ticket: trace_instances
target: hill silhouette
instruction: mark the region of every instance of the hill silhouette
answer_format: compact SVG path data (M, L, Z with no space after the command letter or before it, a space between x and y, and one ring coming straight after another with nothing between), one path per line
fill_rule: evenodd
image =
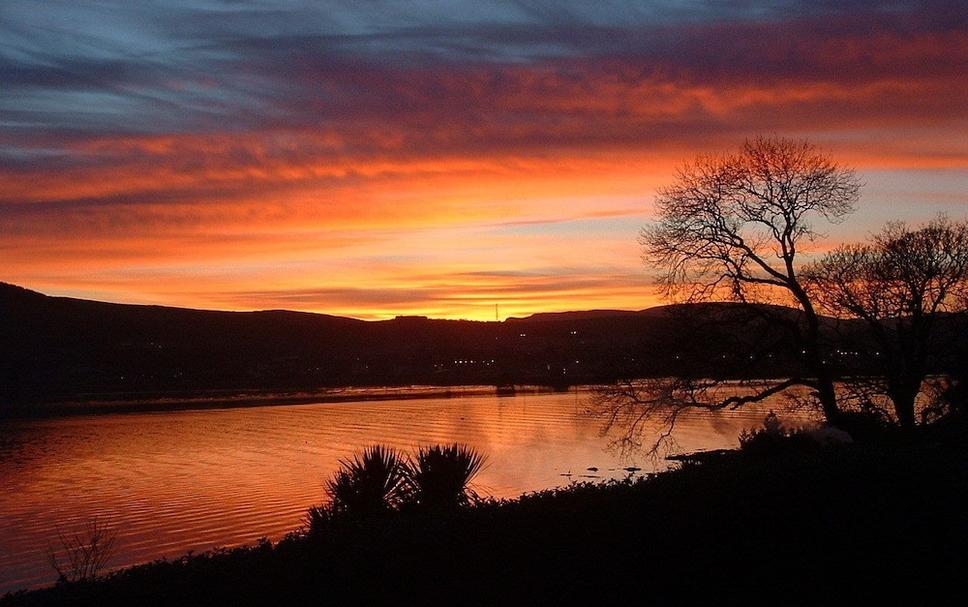
M0 282L0 411L22 410L30 403L120 399L175 398L190 394L241 391L301 391L343 386L407 385L517 384L568 385L668 373L687 363L704 367L710 374L780 376L798 364L793 344L743 307L730 303L663 306L636 312L607 310L544 314L498 322L441 320L410 316L381 321L368 321L322 314L285 311L232 312L109 303L50 296ZM796 310L777 308L781 314L796 319Z

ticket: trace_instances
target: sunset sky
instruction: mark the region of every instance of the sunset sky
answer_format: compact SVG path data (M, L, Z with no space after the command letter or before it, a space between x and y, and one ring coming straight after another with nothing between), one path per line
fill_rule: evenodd
M491 320L499 303L502 317L544 311L608 308L641 309L657 303L635 238L650 219L655 188L671 182L675 166L702 152L730 150L756 134L806 137L858 171L865 184L858 213L817 246L863 237L890 219L925 220L942 211L956 218L968 216L968 15L964 2L786 2L667 0L634 5L624 2L305 2L182 0L100 2L3 0L0 4L0 280L53 294L112 301L240 310L286 308L371 318L413 314Z

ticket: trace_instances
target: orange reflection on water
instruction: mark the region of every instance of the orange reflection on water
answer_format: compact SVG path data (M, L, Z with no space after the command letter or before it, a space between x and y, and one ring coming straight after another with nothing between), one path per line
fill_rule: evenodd
M46 557L47 544L56 539L56 528L69 531L96 517L118 530L118 553L111 564L119 566L200 550L251 542L264 535L274 540L298 527L307 508L324 500L323 482L337 469L339 460L368 444L381 443L405 450L436 443L465 442L488 454L488 465L475 482L478 492L503 498L581 480L624 477L624 466L636 465L648 470L665 466L665 462L621 457L600 434L600 422L588 416L585 392L499 397L491 395L448 399L437 398L73 417L58 419L6 422L0 425L0 475L7 489L0 496L0 591L54 581ZM682 451L734 446L739 431L762 421L763 410L685 416L674 435Z

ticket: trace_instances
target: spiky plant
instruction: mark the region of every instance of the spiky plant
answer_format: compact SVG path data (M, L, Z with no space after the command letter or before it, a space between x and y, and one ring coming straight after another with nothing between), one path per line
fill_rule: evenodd
M311 536L315 536L324 532L330 525L332 521L332 509L327 505L313 505L308 510L303 519L303 529Z
M478 497L471 487L471 482L482 469L486 459L484 455L471 447L459 443L449 445L436 445L419 449L414 459L409 465L409 479L412 493L411 498L419 507L447 509L467 505Z
M339 469L326 485L326 491L330 501L329 509L332 516L342 516L346 515L363 517L377 515L399 507L407 492L408 465L404 458L393 449L382 445L373 445L347 459L341 460Z

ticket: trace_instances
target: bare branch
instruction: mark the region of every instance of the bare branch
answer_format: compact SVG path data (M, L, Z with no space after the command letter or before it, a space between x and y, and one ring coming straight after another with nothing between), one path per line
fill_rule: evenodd
M792 378L778 382L765 380L729 382L707 378L668 377L637 380L625 380L595 388L591 402L591 412L603 421L602 434L614 436L612 444L626 453L642 449L644 436L650 439L645 454L653 456L668 445L680 415L692 410L712 411L726 409L736 409L748 404L760 402L796 386L816 387L816 382L807 378Z
M92 519L82 530L72 534L67 534L57 529L59 548L48 547L49 562L61 581L70 582L94 579L105 567L114 554L116 533L97 519Z
M662 269L658 282L671 293L696 285L705 297L714 296L704 286L728 284L739 294L749 294L743 285L769 286L788 291L787 295L796 297L795 259L804 240L812 240L819 235L810 224L811 217L820 217L832 222L840 221L853 210L859 191L859 183L851 170L838 166L808 143L780 139L760 138L746 143L740 153L719 157L703 156L678 171L675 185L659 190L656 203L660 221L643 229L641 237L646 261Z

